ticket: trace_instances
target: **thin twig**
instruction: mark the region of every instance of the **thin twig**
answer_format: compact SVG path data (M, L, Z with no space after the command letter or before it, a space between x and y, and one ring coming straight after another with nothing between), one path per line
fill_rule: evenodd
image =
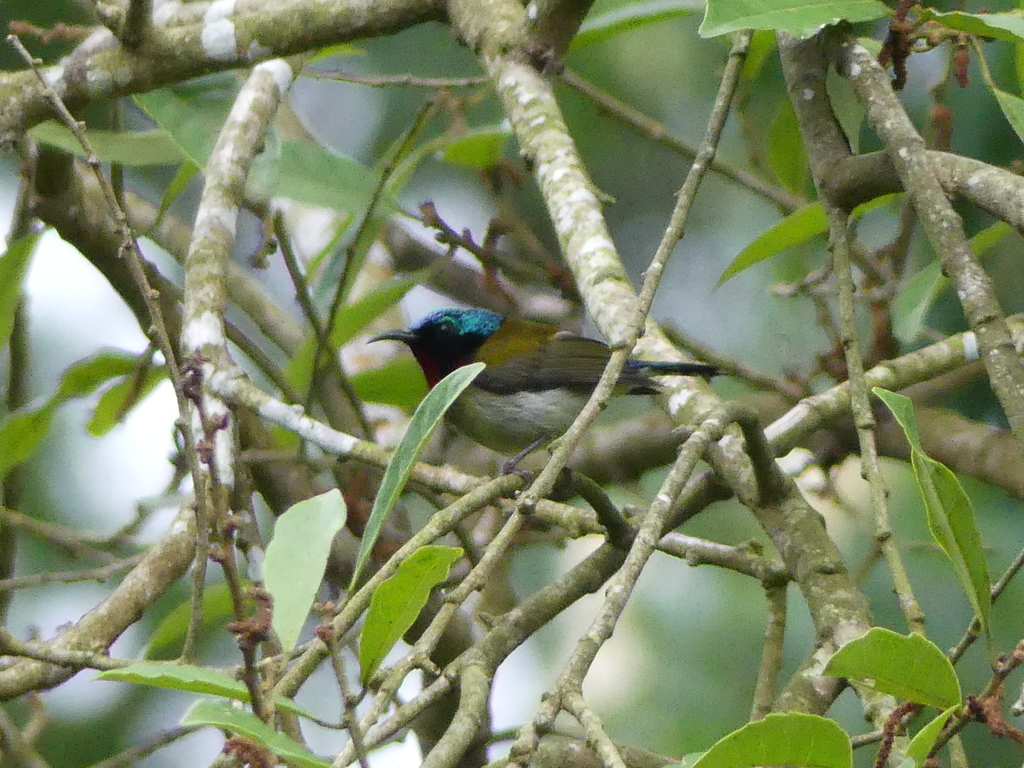
M48 572L12 577L0 580L0 592L8 592L28 588L54 584L94 581L100 582L131 569L141 561L144 554L140 553L130 557L110 563L106 565L91 569L76 570L57 572Z
M871 406L857 331L855 289L850 261L847 218L846 213L826 203L830 233L830 246L839 285L840 318L842 338L850 383L851 403L861 454L861 473L869 485L875 524L875 539L885 559L892 578L894 591L910 631L925 634L925 615L916 598L893 534L888 505L888 489L880 469L874 430L875 421Z
M310 68L305 68L301 74L305 77L346 82L372 87L409 86L446 89L468 87L488 84L491 80L486 76L459 78L423 78L411 74L395 75L368 76L349 73L328 71Z

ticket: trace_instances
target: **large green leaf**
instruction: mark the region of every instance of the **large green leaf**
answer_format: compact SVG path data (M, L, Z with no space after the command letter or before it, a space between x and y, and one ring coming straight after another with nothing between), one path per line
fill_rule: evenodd
M904 699L944 709L961 703L961 693L958 679L948 658L936 645L917 632L904 636L884 628L875 627L834 653L825 668L825 674L861 681L872 689Z
M273 615L272 624L286 653L294 647L322 581L334 537L344 524L346 517L346 506L340 491L333 489L323 494L296 503L277 519L273 536L267 547L263 569L265 586L273 599Z
M704 19L698 33L704 37L712 37L745 29L772 29L801 37L813 34L823 25L834 24L844 20L850 22L867 21L887 16L892 12L882 3L874 0L759 0L708 0Z
M203 168L214 146L230 106L226 99L213 98L203 99L188 99L177 89L163 88L133 96L134 102L158 125L164 130L185 157L196 167Z
M350 591L353 589L370 554L386 518L398 501L407 480L424 447L448 409L458 397L485 368L484 363L474 363L455 370L433 387L417 408L404 435L387 467L362 537L357 560L350 584Z
M209 726L240 734L258 742L266 747L283 762L302 768L330 768L331 762L318 757L310 752L303 746L282 733L275 731L253 714L235 708L223 702L202 699L195 702L180 720L183 726Z
M447 577L451 567L464 551L459 548L431 545L419 549L399 565L395 574L385 581L374 591L366 619L360 635L359 658L362 684L367 684L391 649L413 624L426 602L432 589Z
M121 668L105 671L97 675L97 679L126 682L188 692L213 695L248 703L252 700L245 684L224 673L192 665L161 661L141 661ZM276 707L309 718L314 716L290 699L280 697L274 701Z
M702 4L693 0L650 0L646 2L633 3L586 20L582 25L570 44L570 50L581 48L648 25L673 18L691 15L699 11Z
M927 456L922 448L916 425L912 402L905 396L876 387L872 391L885 403L901 426L911 448L911 462L925 506L929 528L936 541L949 557L958 580L970 603L985 635L989 639L990 590L991 586L980 535L976 526L971 502L953 472L942 464Z
M7 346L12 332L17 308L20 301L22 286L30 265L39 237L39 233L33 233L12 242L0 259L0 351Z
M801 713L770 714L759 720L751 722L721 739L692 764L690 768L752 768L756 766L811 766L815 768L849 768L852 764L852 750L849 737L834 721L819 716Z
M89 129L88 134L89 142L97 156L104 162L133 166L162 166L180 164L184 158L182 151L166 131L160 130L138 131L112 131ZM78 140L68 128L54 121L47 121L34 126L28 134L37 141L85 158L85 152Z

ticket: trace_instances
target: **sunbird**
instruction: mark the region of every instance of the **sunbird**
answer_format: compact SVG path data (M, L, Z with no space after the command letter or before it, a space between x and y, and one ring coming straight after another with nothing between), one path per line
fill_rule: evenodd
M512 458L505 464L506 472L529 453L563 434L578 416L598 383L612 353L609 347L599 340L586 338L543 323L500 315L481 308L446 308L431 313L409 328L392 330L373 337L370 341L393 340L409 346L431 388L458 367L481 361L487 366L457 399L445 416L456 428L480 444ZM660 392L651 375L681 375L711 377L719 372L715 366L701 363L653 362L632 359L627 361L616 386L616 394L655 394Z

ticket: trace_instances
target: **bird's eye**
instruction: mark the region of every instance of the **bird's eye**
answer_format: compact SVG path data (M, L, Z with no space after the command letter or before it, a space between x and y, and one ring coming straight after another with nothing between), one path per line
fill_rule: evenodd
M444 320L439 324L438 329L439 334L445 336L449 336L456 333L455 323L449 320Z

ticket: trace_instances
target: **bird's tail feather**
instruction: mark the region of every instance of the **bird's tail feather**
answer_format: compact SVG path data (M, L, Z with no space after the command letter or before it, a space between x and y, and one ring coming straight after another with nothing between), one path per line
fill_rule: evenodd
M698 376L710 378L720 373L719 369L713 365L701 363L679 362L654 362L639 360L630 360L628 366L633 369L646 371L654 375L673 375Z

